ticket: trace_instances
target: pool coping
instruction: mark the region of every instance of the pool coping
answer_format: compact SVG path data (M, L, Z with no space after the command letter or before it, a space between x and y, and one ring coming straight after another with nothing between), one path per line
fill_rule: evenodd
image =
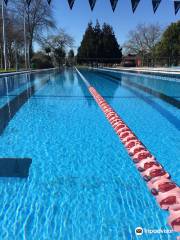
M6 77L10 76L23 74L30 73L44 72L47 71L55 70L58 68L47 68L49 69L44 69L30 70L32 69L23 71L12 72L0 73L0 79L2 77Z

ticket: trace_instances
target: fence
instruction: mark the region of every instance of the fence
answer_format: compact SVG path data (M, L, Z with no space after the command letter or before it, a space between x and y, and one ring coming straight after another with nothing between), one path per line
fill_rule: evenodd
M100 58L79 58L74 61L74 64L83 65L94 66L99 67L97 66L110 67L114 67L118 66L125 67L165 67L180 66L180 56L178 57L163 57L159 58L155 57L122 57L122 59Z
M66 57L60 58L56 61L51 57L49 55L49 63L55 67L67 66L68 67L80 65L82 66L95 67L156 67L172 67L179 66L180 68L180 57L173 58L169 57L157 58L143 57L145 58L139 57L122 57L122 59L118 58L82 58L72 57L70 58ZM37 59L33 59L31 63L31 69L47 68L50 66L43 60L41 64L41 58L40 61L37 57ZM18 61L18 66L14 63L11 67L11 68L16 69L21 70L26 69L24 61L23 56L19 56Z

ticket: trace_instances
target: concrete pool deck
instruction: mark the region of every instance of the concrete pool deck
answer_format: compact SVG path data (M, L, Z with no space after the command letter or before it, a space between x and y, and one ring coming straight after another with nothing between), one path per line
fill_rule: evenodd
M170 74L174 75L172 74L179 75L180 77L180 67L170 68L159 68L143 67L129 67L131 68L125 67L114 67L110 68L107 69L109 69L123 71L128 71L126 72L131 71L141 73L157 73L166 74Z

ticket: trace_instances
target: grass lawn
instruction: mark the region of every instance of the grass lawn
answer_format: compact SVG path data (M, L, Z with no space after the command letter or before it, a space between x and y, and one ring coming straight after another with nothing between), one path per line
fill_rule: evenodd
M9 73L7 72L13 72L17 70L13 68L5 70L0 68L0 73L7 73L5 72Z

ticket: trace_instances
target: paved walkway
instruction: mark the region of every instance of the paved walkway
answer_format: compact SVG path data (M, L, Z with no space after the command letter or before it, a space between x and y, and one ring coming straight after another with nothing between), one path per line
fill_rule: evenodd
M156 72L164 74L175 74L180 75L180 67L164 68L158 68L144 67L145 68L140 67L142 68L138 67L140 68L136 67L129 68L125 67L127 68L123 67L119 67L115 68L111 68L111 69L116 70L131 71L140 72L145 72L156 73Z

